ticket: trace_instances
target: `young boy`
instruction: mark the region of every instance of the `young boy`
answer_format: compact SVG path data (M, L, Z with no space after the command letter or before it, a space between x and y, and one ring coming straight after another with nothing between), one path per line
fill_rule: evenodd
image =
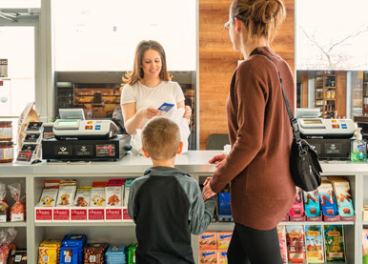
M146 158L151 158L153 166L145 171L144 176L135 179L131 185L128 206L128 213L136 224L136 234L138 242L136 253L137 264L145 263L150 264L168 264L195 263L191 246L191 233L196 234L204 233L210 223L214 213L216 202L214 197L204 202L198 183L186 173L174 167L176 154L181 154L183 144L180 140L180 132L178 127L172 120L162 117L154 117L142 130L142 149Z

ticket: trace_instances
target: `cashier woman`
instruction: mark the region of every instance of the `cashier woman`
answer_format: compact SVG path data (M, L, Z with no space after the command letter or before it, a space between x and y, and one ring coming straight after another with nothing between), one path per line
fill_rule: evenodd
M161 44L155 41L150 40L148 41L141 41L136 48L133 71L127 74L123 79L125 85L122 90L121 101L122 110L125 128L130 135L136 134L136 130L142 128L148 120L154 117L163 115L162 111L157 109L164 103L173 104L178 108L184 108L184 118L190 119L191 115L191 108L184 105L184 95L181 88L177 82L171 81L171 77L167 69L165 52Z

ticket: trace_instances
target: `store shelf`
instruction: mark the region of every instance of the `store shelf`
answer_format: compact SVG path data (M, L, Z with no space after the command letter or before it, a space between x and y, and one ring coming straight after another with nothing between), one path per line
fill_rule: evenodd
M281 225L355 225L355 222L351 221L347 221L333 222L315 221L317 222L311 221L305 221L301 222L282 222L278 224Z
M135 224L132 222L99 222L93 223L89 222L77 223L67 222L69 223L56 222L58 223L35 223L35 226L38 227L109 227L113 226L122 227L135 227Z
M3 222L5 223L0 223L0 227L27 227L27 222Z

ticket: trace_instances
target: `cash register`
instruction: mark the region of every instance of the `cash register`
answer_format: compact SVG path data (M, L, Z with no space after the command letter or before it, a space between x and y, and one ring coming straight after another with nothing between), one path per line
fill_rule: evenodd
M355 124L353 120L349 119L327 119L319 118L319 111L314 111L310 109L297 109L296 116L298 123L301 137L305 139L308 143L314 147L318 154L320 159L337 160L350 160L351 144L351 138L353 137L355 130Z
M115 161L120 159L131 149L130 142L130 136L126 135L118 134L119 130L118 126L110 120L93 120L71 119L60 119L55 121L53 128L54 137L50 138L44 138L42 142L42 158L48 161L54 160L73 161Z

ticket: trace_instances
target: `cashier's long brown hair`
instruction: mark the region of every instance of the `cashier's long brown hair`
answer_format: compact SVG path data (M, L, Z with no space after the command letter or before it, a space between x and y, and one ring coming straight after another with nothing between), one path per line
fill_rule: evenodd
M234 0L231 5L230 10L230 17L236 17L244 23L247 34L247 38L256 42L258 42L259 37L265 37L269 45L276 34L278 28L283 22L285 20L286 14L285 6L281 0Z
M125 76L122 79L124 84L128 84L133 85L144 77L144 73L142 67L142 62L144 54L149 49L156 50L161 55L162 68L159 75L160 79L164 81L170 81L172 78L167 70L166 55L164 50L161 44L156 41L152 40L145 41L145 40L139 43L136 49L135 54L134 64L132 72L127 72Z

